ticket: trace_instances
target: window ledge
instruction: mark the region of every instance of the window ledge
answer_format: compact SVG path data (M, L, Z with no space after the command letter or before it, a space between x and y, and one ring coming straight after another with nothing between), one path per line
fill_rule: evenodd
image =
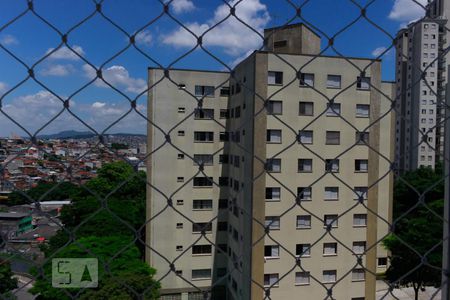
M324 257L334 257L339 255L336 253L334 254L323 254Z
M369 91L372 89L368 88L356 88L357 91Z
M311 114L300 114L299 112L299 116L309 117L313 117L315 115Z
M363 171L365 170L361 171L355 170L355 173L368 173L368 170L367 170Z
M364 279L355 279L357 280L353 279L352 278L352 282L363 282L366 280Z
M310 285L310 283L295 283L295 286L306 286Z
M211 144L215 142L213 141L195 141L194 139L194 143L210 143Z
M267 144L282 144L282 142L274 142L266 141Z
M194 209L194 208L191 210L196 211L211 211L214 209L210 208L212 209Z
M324 143L327 145L340 145L340 143Z
M211 277L206 277L208 278L204 277L206 278L191 278L192 281L198 281L207 280L211 280Z
M193 188L200 189L214 188L212 187L214 186L193 186Z
M265 199L266 202L281 202L281 199Z
M298 173L313 173L313 171L298 171Z
M277 83L276 83L267 83L268 86L283 86L282 82L281 84Z
M294 255L298 258L309 258L312 256L310 255Z
M325 198L324 201L339 201L339 198Z
M193 257L197 257L210 256L213 254L211 253L206 253L204 254L192 254Z
M272 256L268 257L265 256L264 259L267 260L273 260L280 259L279 255L278 257L276 257Z
M330 89L338 90L342 88L340 87L336 87L328 86L325 88Z
M300 230L311 229L311 226L307 227L296 227L297 230Z
M356 115L356 118L366 118L366 119L370 117L367 115L368 116L364 115Z
M354 228L363 228L367 227L367 225L353 225Z

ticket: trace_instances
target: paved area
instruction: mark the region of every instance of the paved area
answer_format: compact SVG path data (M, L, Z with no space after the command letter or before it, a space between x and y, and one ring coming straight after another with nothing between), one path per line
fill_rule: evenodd
M407 288L395 289L392 293L388 294L388 285L382 281L377 281L377 299L382 300L380 299L387 300L414 300L414 292L413 288ZM423 291L419 291L419 300L441 300L441 293L436 288L432 287L428 287Z
M14 290L13 289L13 293L17 298L17 300L31 300L35 299L35 296L29 293L28 291L33 285L34 281L30 278L24 276L18 275L13 276L18 279L18 289Z

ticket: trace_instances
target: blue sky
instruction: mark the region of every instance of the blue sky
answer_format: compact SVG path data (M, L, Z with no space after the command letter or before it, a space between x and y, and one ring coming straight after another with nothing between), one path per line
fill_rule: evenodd
M132 47L110 61L112 57L128 45L128 37L98 13L77 28L71 30L75 25L95 11L94 0L34 0L35 12L63 33L68 33L68 43L72 49L96 67L102 66L105 79L122 92L133 99L146 89L147 68L156 64ZM223 66L201 50L196 50L174 64L175 60L192 49L196 41L167 14L155 20L164 10L159 0L105 0L102 7L105 16L122 27L129 35L139 32L136 38L139 49L164 67L223 70ZM62 102L31 79L12 92L6 93L27 76L27 69L10 56L6 51L0 48L0 95L7 93L2 100L2 109L23 126L32 134L63 110ZM60 35L30 12L6 28L5 24L25 10L27 6L26 0L0 0L0 43L30 67L61 43ZM40 82L65 99L95 77L95 71L84 61L64 46L33 68ZM71 110L88 124L100 132L128 111L130 106L127 99L98 80L71 98ZM253 49L260 48L262 41L258 36L232 17L204 36L204 46L226 64L231 66L249 54ZM351 0L290 0L293 4L302 5L302 19L296 18L290 23L306 22L318 29L321 35L332 36L359 17L361 11ZM381 53L393 43L389 36L377 29L366 20L361 19L335 38L335 47L342 55L373 58ZM295 14L294 7L284 0L229 0L229 5L236 5L236 15L260 32L267 27L278 26L290 21ZM222 0L174 0L170 5L171 15L196 33L200 34L228 15L229 9ZM423 15L423 9L411 0L376 0L367 8L367 17L394 37L399 28ZM133 112L106 132L130 132L145 133L146 120ZM67 112L63 113L40 132L48 133L71 129L89 130ZM24 131L4 116L0 114L0 136L7 136L11 134L26 135ZM383 79L391 81L394 77L394 51L389 51L383 57ZM146 94L138 98L138 108L144 115L146 108ZM372 1L364 0L354 0L362 6ZM328 43L324 37L323 48ZM326 54L337 55L330 50Z

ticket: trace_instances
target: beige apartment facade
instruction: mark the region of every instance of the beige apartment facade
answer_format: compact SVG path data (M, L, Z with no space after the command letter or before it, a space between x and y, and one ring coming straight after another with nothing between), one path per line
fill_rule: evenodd
M268 51L257 51L236 66L233 77L222 73L175 71L177 78L171 76L174 82L186 84L184 88L196 91L195 85L214 85L219 92L220 85L229 87L229 98L212 100L211 107L221 110L229 119L218 120L220 124L201 123L198 119L181 126L187 130L208 130L216 133L227 132L228 140L223 143L200 144L192 146L192 139L179 147L192 155L196 153L215 153L222 156L222 164L215 163L204 172L214 179L221 177L221 187L199 189L188 184L185 188L183 212L197 223L213 219L210 239L218 246L208 255L197 257L188 251L176 261L176 267L181 266L183 276L197 286L200 282L189 278L194 267L212 268L210 279L203 281L205 290L211 284L219 286L212 295L214 299L262 299L269 294L271 299L291 299L302 296L312 299L324 299L331 288L333 299L375 299L375 274L386 271L388 254L378 243L388 232L388 223L391 219L392 190L393 178L390 170L394 155L394 119L390 111L393 83L381 82L380 60L316 56L309 51L319 51L320 38L302 24L289 26L287 33L280 29L267 30ZM147 228L147 242L152 247L167 247L167 253L177 254L173 249L177 244L192 243L198 237L186 231L182 239L175 238L174 224L184 217L172 212L165 217L161 226L156 217ZM181 172L181 167L165 151L152 157L149 167L152 185L175 189L172 177ZM173 86L156 86L150 94L149 120L163 119L174 125L173 115L160 116L161 102L172 102L170 110L177 110L183 94ZM171 282L167 277L162 280L163 293L194 300L193 288L173 273ZM186 202L208 197L214 199L212 210L196 214ZM149 189L147 214L154 217L167 201L155 198L154 189ZM158 276L164 276L157 264L168 270L167 262L148 252L147 261L158 270ZM154 126L149 126L149 146L154 150L165 141L164 136L155 144ZM162 70L150 70L150 87L164 74ZM185 177L194 176L198 168L190 160ZM313 46L299 48L297 38ZM154 164L175 166L158 171ZM362 77L358 68L366 70ZM219 222L222 230L216 231Z

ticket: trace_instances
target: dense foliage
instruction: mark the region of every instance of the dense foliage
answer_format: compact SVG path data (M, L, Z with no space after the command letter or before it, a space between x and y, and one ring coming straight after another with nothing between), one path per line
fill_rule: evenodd
M405 174L396 182L394 190L394 212L393 217L396 222L393 234L389 235L383 242L384 246L391 251L390 265L386 273L386 277L391 283L401 286L413 286L415 293L415 299L418 299L420 289L431 285L440 286L441 280L442 248L443 222L439 216L443 216L443 210L444 180L442 168L439 164L435 170L423 167ZM425 202L412 209L421 199ZM422 256L426 258L426 264L422 264ZM423 194L423 198L419 196Z
M99 259L99 287L95 289L85 289L80 296L84 299L139 299L132 291L145 294L145 299L154 299L158 296L159 284L152 279L156 271L148 266L143 260L143 248L142 243L134 242L137 230L144 241L144 230L138 231L145 222L145 213L146 189L144 172L135 172L132 167L123 162L115 162L104 166L98 170L98 176L77 189L71 195L72 205L63 207L60 218L64 226L64 230L60 230L43 249L47 257L91 257L86 248ZM39 299L70 299L64 291L76 294L77 290L51 288L51 266L49 262L44 268L46 276L40 276L32 290L33 294L39 294ZM75 234L76 242L71 241L68 231ZM109 272L102 267L106 264L110 265ZM125 287L124 283L130 286L132 290Z

